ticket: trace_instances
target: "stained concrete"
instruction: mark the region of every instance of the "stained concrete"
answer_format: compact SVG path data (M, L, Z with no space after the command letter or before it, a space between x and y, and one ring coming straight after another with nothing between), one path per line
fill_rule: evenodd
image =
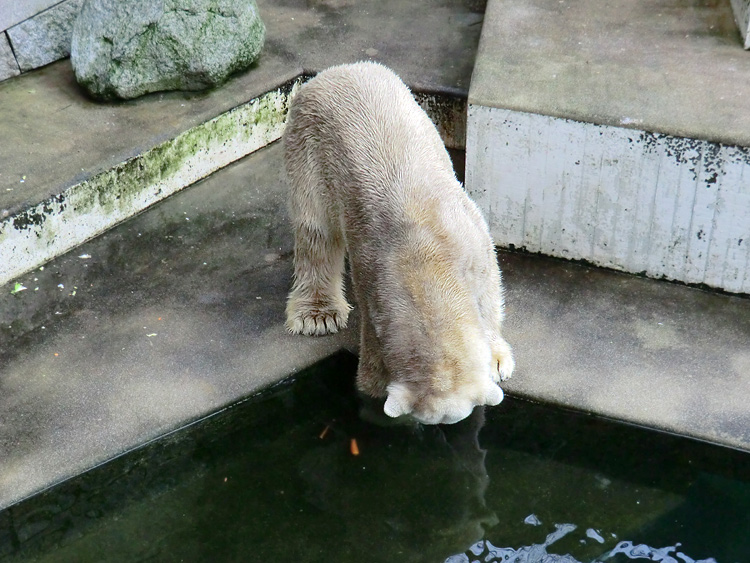
M610 2L595 0L492 0L488 6L470 92L470 103L599 124L619 126L746 147L750 145L750 99L744 86L750 82L750 61L734 21L730 2L722 0L617 0Z
M750 292L750 201L747 178L750 173L750 101L744 85L750 82L750 61L735 26L729 1L708 0L618 0L613 2L552 0L493 0L489 1L470 91L467 125L467 187L490 218L491 231L497 243L566 258L580 259L601 266L746 294Z
M143 210L150 205L204 178L213 172L280 138L291 98L303 81L301 77L295 80L190 129L104 172L70 187L63 192L0 221L0 244L3 252L0 261L0 283L6 283L60 255Z
M287 336L282 327L285 295L291 282L291 233L285 211L285 188L279 144L274 144L211 176L20 280L26 289L13 295L14 283L0 287L0 508L156 437L231 404L342 348L357 348L356 307L352 327L333 337L316 338ZM507 321L505 332L516 353L518 372L504 387L511 394L650 426L750 451L750 416L745 399L750 391L750 300L743 299L527 255L502 253L500 260L506 282Z

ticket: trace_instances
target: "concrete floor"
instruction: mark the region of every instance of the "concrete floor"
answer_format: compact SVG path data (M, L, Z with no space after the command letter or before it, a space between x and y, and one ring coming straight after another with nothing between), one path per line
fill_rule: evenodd
M193 186L20 280L28 289L13 296L5 290L0 295L0 508L6 505L232 403L356 341L353 331L331 338L292 338L283 329L285 297L291 274L292 235L285 219L286 185L282 177L279 147L275 144Z
M29 289L11 296L8 285L0 295L0 461L0 507L5 507L39 490L228 405L344 347L356 348L357 325L332 338L289 337L282 328L284 300L290 281L292 239L284 208L285 189L279 144L274 144L215 174L20 280ZM505 332L516 352L519 370L504 387L510 394L592 412L750 451L750 416L745 399L750 393L750 350L750 300L743 299L527 255L501 253L500 258L506 281L508 318Z

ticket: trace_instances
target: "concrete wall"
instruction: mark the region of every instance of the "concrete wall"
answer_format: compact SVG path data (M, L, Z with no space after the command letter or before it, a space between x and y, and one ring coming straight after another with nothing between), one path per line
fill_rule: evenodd
M618 127L599 125L472 104L468 105L466 181L467 189L487 215L495 243L564 258L585 260L604 267L719 288L731 292L750 293L750 149Z
M0 81L69 56L73 25L84 0L65 0L61 2L54 0L27 0L20 2L12 0L0 0Z
M742 37L745 50L746 49L750 49L750 0L731 0L731 3L735 19Z

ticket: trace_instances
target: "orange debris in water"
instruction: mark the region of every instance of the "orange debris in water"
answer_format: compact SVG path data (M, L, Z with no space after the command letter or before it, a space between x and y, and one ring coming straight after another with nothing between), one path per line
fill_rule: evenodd
M356 439L352 438L350 442L350 451L352 455L356 456L360 453Z
M319 439L323 439L327 434L330 428L330 425L326 425L326 426L320 434L319 437Z

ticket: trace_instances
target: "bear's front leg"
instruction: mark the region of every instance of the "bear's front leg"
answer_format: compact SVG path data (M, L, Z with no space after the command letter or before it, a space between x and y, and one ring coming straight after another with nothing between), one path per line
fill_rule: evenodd
M286 327L292 334L321 335L335 333L347 326L348 316L351 308L344 296L343 283L345 248L341 235L337 233L326 233L322 229L299 224L295 230L294 277L293 288L289 295L286 310Z

